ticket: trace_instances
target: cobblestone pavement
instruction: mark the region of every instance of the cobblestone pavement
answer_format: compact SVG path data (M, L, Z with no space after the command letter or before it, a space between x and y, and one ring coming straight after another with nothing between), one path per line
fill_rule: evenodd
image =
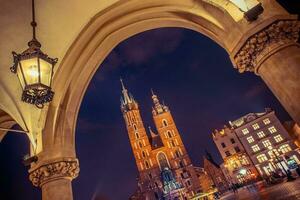
M300 200L300 177L296 180L291 182L286 182L272 186L268 187L261 187L259 188L255 186L247 187L246 189L246 187L239 189L237 193L229 193L222 197L221 200Z

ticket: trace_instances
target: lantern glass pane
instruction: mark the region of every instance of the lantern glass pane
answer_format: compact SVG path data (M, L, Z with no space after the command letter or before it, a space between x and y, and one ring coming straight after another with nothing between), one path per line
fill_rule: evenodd
M50 83L52 74L52 67L53 67L51 63L49 63L46 61L42 59L40 59L40 67L41 83L45 85L50 87Z
M246 12L253 8L254 7L260 3L256 0L229 0L244 12Z
M20 61L23 71L27 85L30 85L39 83L39 77L38 60L37 58L30 58L32 59L28 59L22 60Z
M25 78L22 73L21 68L21 66L19 62L17 69L17 75L23 89L24 89L26 84L25 83L24 78Z

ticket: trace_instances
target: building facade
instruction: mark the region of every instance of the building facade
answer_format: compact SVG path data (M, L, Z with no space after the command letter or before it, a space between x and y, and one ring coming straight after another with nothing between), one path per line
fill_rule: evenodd
M149 200L172 199L190 199L202 192L197 175L186 150L178 130L168 107L160 103L158 97L152 91L152 98L153 102L152 115L157 133L149 129L150 137L148 136L141 117L139 107L133 96L129 94L122 82L122 89L121 108L127 129L130 142L139 174L138 181L138 190L132 197L132 199L145 199Z
M205 173L206 171L208 175L212 181L215 187L217 188L218 192L223 193L227 191L230 187L230 184L228 183L226 178L221 168L213 159L211 155L210 155L207 151L206 156L204 156L204 162L203 162Z
M230 185L237 184L242 184L252 180L256 178L258 174L257 170L256 170L254 165L251 161L238 137L233 129L225 125L223 129L219 130L215 130L212 135L213 135L213 140L217 147L224 161L223 166L227 170L223 169L223 170L228 172L227 176L226 176L229 181Z
M274 111L270 109L266 109L264 113L250 113L234 121L229 123L241 142L245 150L254 164L256 168L262 176L267 176L271 175L271 173L279 170L285 173L287 170L295 168L296 164L299 164L299 158L298 148L291 139L288 133L279 120L276 116Z

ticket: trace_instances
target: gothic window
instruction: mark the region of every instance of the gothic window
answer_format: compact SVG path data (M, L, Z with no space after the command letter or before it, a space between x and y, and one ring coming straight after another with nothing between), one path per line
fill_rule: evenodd
M181 161L180 160L179 165L182 169L184 166L184 165L183 161Z
M171 138L172 136L171 131L167 131L168 137Z
M234 138L231 138L230 140L233 145L235 142Z
M139 147L142 148L143 146L143 145L140 141L139 143Z
M136 124L133 124L133 127L136 132L137 128Z
M136 139L139 139L140 137L138 132L136 132L135 135L136 135Z
M171 146L174 147L176 146L174 141L173 140L169 141L171 142Z
M142 151L142 155L144 159L146 156L146 155L144 151Z
M224 142L222 142L221 145L224 149L226 146Z
M160 169L162 170L166 168L170 168L169 167L168 161L166 156L163 152L159 152L157 155L157 158Z
M151 173L148 174L149 178L150 179L154 178L153 177Z
M145 161L145 163L146 169L150 168L148 161Z
M163 124L164 127L168 126L168 123L166 119L164 119L162 120Z
M180 151L178 150L176 150L175 153L177 158L179 158L181 155Z

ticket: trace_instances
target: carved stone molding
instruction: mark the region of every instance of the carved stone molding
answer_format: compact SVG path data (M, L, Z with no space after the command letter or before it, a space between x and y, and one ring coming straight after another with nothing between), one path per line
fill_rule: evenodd
M79 173L79 163L77 159L65 159L67 160L56 161L49 163L43 165L31 171L30 172L29 178L35 187L41 186L45 183L49 182L56 179L65 178L71 179L71 180L77 177Z
M256 70L260 61L275 49L291 44L295 44L299 38L300 22L296 20L281 20L273 23L257 33L249 38L234 57L235 67L241 73L248 71L252 72Z

